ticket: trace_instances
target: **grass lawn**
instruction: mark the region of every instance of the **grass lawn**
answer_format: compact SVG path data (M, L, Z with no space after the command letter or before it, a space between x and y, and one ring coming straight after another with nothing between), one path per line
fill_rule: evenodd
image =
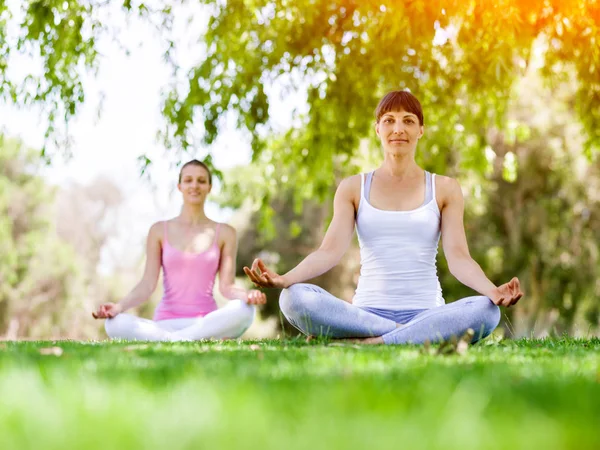
M0 342L0 450L13 449L216 449L411 449L600 449L600 339L580 340L562 339L485 342L471 347L465 354L441 355L414 347L335 345L325 342L306 343L299 340L156 344L92 342Z

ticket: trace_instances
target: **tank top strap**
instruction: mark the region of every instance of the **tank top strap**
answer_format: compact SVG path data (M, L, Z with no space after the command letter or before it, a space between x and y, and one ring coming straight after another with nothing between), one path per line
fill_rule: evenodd
M425 190L424 203L422 204L427 204L432 198L432 177L430 172L426 171L425 172Z
M432 199L435 200L436 200L435 180L435 175L436 174L431 174L431 185Z
M364 194L365 175L364 173L363 173L360 174L361 183L360 196L360 200L362 201Z
M373 176L374 172L373 171L366 174L366 178L364 192L364 197L367 202L369 202L371 186L372 184Z

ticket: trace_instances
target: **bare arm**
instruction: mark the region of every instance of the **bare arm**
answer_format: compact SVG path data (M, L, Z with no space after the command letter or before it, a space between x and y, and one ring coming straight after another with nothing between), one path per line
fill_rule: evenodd
M326 272L339 263L349 246L354 232L355 210L353 198L356 189L360 182L360 176L355 176L343 180L336 192L334 199L334 206L333 219L319 248L310 254L292 270L282 276L278 275L266 268L261 260L255 260L251 269L244 268L245 272L256 285L267 287L279 287L286 288L290 286L316 277Z
M223 241L221 249L221 256L219 268L219 291L226 299L241 299L249 303L258 304L265 303L266 297L262 292L254 290L250 291L235 285L235 274L237 250L237 240L236 231L233 227L224 224L221 228L221 236Z
M111 318L120 313L137 306L148 300L156 288L161 267L161 257L162 253L161 238L164 224L160 222L155 224L150 228L147 239L146 248L146 262L143 277L135 287L117 304L108 303L100 306L97 312L93 313L94 318Z
M285 287L314 278L326 272L337 265L348 249L354 232L355 216L355 210L353 202L353 193L352 178L342 180L335 194L332 221L319 248L310 254L294 268L283 276L286 283Z
M497 287L489 280L479 265L470 255L464 228L464 199L460 185L455 179L443 178L440 184L443 189L442 228L442 236L444 253L448 262L448 266L451 273L458 281L491 299L494 303L509 306L517 302L522 296L518 279L514 278L504 285Z
M146 247L146 260L144 273L140 281L119 303L122 311L138 306L148 300L156 288L160 272L162 251L161 238L165 225L161 222L153 225L150 230L148 235Z

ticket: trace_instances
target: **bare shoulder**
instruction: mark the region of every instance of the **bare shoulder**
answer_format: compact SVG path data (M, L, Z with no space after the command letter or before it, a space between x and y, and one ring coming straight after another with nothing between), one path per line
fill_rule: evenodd
M358 205L358 201L360 197L361 183L361 175L354 175L345 178L341 181L338 187L336 192L336 196L341 196L341 198L352 202L356 206Z
M460 188L459 182L454 178L442 175L437 175L437 173L435 177L436 183L436 190L450 191L455 190L457 187Z
M354 175L344 178L340 183L338 189L350 190L354 190L359 189L360 191L361 175L359 174L355 175Z
M221 243L230 242L236 242L237 236L236 238L237 233L235 228L229 224L223 223L218 224L219 228L219 239Z
M151 226L149 230L148 237L151 238L161 240L162 236L163 236L165 231L166 225L168 221L158 221Z
M219 233L223 235L230 236L235 236L236 234L236 229L232 226L228 224L224 223L219 223L221 224L216 224L220 227L219 229Z
M436 187L436 195L439 207L442 209L450 204L458 203L462 205L463 199L462 189L459 182L454 178L441 175L436 175L435 179Z
M460 184L457 179L450 177L442 175L436 175L435 179L436 185L436 192L440 194L440 196L446 198L455 196L458 194L462 194L462 190Z

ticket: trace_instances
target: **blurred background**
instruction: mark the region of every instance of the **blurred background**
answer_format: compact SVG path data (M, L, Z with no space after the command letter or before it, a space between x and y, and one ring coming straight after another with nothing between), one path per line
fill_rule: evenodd
M153 222L178 215L181 203L176 186L178 167L192 157L207 161L219 175L206 213L213 219L230 223L238 229L240 283L246 283L241 268L259 255L283 273L318 246L331 218L331 197L343 176L375 169L383 156L374 132L374 110L380 98L391 89L409 89L422 101L426 132L417 149L417 161L427 170L459 179L466 199L465 225L472 254L495 284L520 277L526 296L517 307L503 311L502 331L506 337L561 335L588 336L600 334L600 161L600 0L403 1L297 0L162 1L10 0L0 2L0 337L4 339L104 339L103 324L90 318L96 304L122 299L143 273L145 235ZM350 301L360 269L356 241L340 265L313 282ZM270 337L292 332L282 324L275 291L268 291L269 301L247 337ZM440 247L439 274L447 303L473 293L450 275ZM148 318L163 292L159 289L137 312Z

